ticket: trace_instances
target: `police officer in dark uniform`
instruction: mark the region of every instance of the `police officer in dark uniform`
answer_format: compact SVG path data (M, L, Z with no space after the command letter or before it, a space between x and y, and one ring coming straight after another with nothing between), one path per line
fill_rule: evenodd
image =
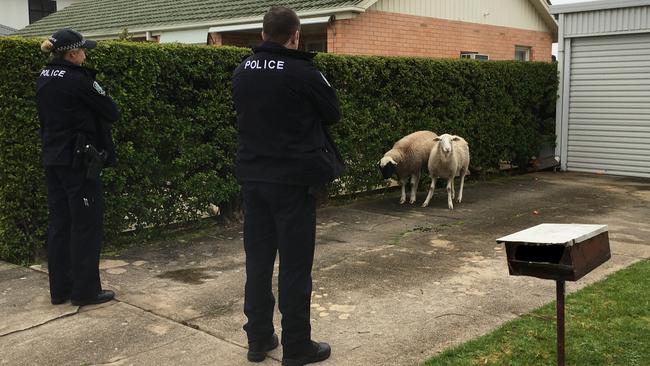
M329 344L311 341L310 306L312 287L311 273L315 247L316 205L314 192L341 173L342 163L327 130L327 125L340 120L339 103L334 90L312 62L314 54L298 51L300 22L295 12L287 7L273 7L264 16L262 37L264 42L235 70L232 81L234 105L237 113L239 145L236 164L237 176L242 185L244 208L244 243L246 255L246 279L244 311L248 321L244 326L249 342L248 360L257 362L264 361L267 352L279 346L272 319L275 300L272 290L272 277L276 255L279 252L279 309L282 314L283 365L292 366L321 361L328 358L331 352Z
M99 272L100 249L103 238L103 191L100 175L101 168L115 160L109 125L120 117L116 105L95 80L96 71L82 66L86 58L85 50L96 47L96 42L86 39L76 31L65 29L56 32L41 45L42 51L50 53L51 59L38 78L36 98L41 126L42 156L47 180L49 217L48 236L48 262L51 300L52 304L63 304L69 300L77 306L107 302L113 299L114 293L101 287Z

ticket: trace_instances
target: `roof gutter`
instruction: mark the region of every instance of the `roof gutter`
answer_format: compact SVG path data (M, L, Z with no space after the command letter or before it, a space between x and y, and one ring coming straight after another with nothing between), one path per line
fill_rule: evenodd
M650 6L650 0L602 0L600 1L593 1L582 3L559 5L554 5L550 7L551 14L573 13L578 12L601 10L609 9L633 7Z
M187 30L199 28L209 28L234 25L244 25L254 23L261 23L263 16L252 17L235 19L228 19L206 22L197 23L162 26L149 26L127 30L131 34L146 34L146 32L156 33L161 31L182 30ZM334 8L309 11L297 13L300 18L316 17L321 16L331 16L340 13L364 13L367 8L355 6L350 7ZM112 38L121 33L121 29L107 32L87 32L83 35L89 38L97 38L101 39Z

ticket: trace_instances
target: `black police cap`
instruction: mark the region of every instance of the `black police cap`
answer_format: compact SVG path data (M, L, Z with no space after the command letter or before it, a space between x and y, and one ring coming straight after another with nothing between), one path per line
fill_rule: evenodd
M96 41L88 40L83 37L80 33L70 29L63 29L54 33L48 40L54 45L54 51L65 51L79 48L83 48L90 49L95 48L97 44Z

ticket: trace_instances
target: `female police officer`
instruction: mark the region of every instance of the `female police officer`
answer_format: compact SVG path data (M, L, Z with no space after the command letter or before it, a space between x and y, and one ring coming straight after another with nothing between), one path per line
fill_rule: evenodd
M103 191L98 172L103 165L114 158L110 133L110 124L119 118L119 112L115 104L95 80L96 71L82 66L86 58L85 50L96 47L96 42L86 39L76 31L65 29L56 32L41 45L42 51L50 53L51 59L38 78L36 98L41 126L42 156L45 169L48 191L49 224L48 231L48 260L51 304L61 304L71 300L73 305L97 304L113 300L114 292L102 289L99 276L99 260L103 231Z

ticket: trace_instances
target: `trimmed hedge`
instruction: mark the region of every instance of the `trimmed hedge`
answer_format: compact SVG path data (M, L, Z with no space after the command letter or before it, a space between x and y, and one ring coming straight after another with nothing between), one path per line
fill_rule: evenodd
M234 176L234 161L236 150L236 124L230 92L230 77L233 70L251 51L237 48L166 45L105 41L89 53L88 65L98 69L100 83L120 106L122 118L113 126L119 164L104 173L107 206L105 224L108 243L125 229L162 226L197 219L212 204L226 208L237 196L239 187ZM383 184L375 164L397 139L415 130L429 129L437 133L453 133L465 137L470 145L473 166L497 169L500 159L524 163L538 152L541 145L553 141L557 76L555 65L543 63L498 62L345 56L322 54L315 61L337 90L342 104L343 119L332 131L348 164L346 175L334 186L335 190L357 191L369 189ZM35 105L35 80L47 58L39 51L39 41L0 37L0 57L6 64L0 71L0 259L18 263L30 262L37 247L44 246L47 218L46 191L40 159L39 125Z

